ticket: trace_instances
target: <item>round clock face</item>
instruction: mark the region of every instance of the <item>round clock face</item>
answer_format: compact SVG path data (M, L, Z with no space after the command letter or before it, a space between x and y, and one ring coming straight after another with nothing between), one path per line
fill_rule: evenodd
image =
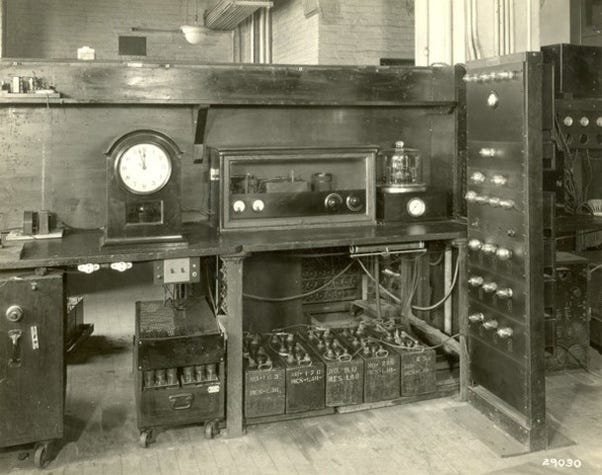
M413 198L408 201L407 206L407 210L409 214L413 217L419 217L425 214L426 208L426 204L422 199L418 198Z
M156 192L163 188L169 180L172 172L172 168L171 159L163 148L157 145L150 143L140 143L130 147L123 152L118 161L116 169L119 177L125 187L131 192L137 194L151 194Z

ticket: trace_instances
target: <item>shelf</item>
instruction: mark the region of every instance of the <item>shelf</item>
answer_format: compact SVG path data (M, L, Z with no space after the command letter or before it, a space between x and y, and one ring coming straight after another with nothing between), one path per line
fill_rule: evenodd
M205 25L209 28L216 30L232 30L240 23L251 15L260 8L270 8L274 5L272 1L244 0L220 0L213 8L205 13Z
M43 104L50 103L60 103L62 100L60 93L55 92L49 93L0 93L0 103L39 103Z

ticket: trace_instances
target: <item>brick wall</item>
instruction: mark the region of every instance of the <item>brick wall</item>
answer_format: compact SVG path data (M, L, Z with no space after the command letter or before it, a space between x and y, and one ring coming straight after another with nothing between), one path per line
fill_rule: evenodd
M149 28L176 29L185 22L190 24L194 19L195 1L175 0L3 0L6 4L6 32L5 57L57 58L75 58L77 49L84 45L95 48L97 59L123 59L118 53L118 35L147 36L147 58L159 60L186 60L202 62L230 62L232 58L232 33L208 31L203 41L197 45L188 44L181 33L140 33L131 31L131 27L137 26ZM200 17L204 10L211 0L198 0Z
M413 0L329 0L324 3L320 17L319 40L319 64L347 64L370 65L379 64L380 58L414 58L414 33Z
M311 64L347 64L370 65L377 64L382 57L411 59L414 55L414 19L413 12L414 0L319 0L319 13L306 18L303 9L304 0L282 0L277 2L272 11L273 27L273 63Z
M308 18L304 17L302 0L285 0L276 4L272 11L272 53L273 63L294 64L318 64L319 19L319 15L314 15Z

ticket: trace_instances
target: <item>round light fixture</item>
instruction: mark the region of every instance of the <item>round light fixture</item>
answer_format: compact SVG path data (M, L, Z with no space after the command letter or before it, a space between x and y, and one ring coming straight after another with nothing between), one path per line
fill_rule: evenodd
M184 35L187 42L191 44L197 44L201 41L202 37L202 33L203 27L196 25L183 25L180 29Z

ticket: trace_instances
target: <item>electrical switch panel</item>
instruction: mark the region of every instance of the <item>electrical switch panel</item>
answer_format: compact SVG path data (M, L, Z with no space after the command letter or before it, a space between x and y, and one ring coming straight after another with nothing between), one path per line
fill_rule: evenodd
M533 450L543 448L546 442L545 427L545 397L543 351L543 307L542 148L542 62L540 54L528 53L468 63L466 76L468 156L466 200L468 224L468 241L467 288L469 304L466 320L469 345L471 386L468 393L470 402L497 421L500 426Z

